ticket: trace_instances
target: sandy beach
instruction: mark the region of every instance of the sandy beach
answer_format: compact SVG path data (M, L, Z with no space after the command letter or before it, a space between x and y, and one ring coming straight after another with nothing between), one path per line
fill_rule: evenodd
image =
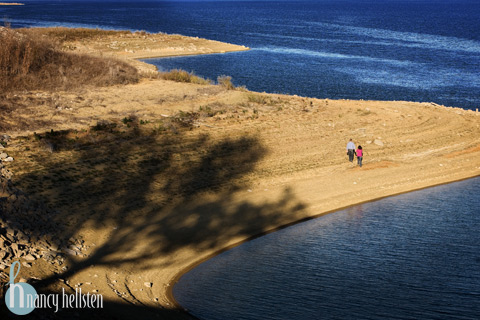
M232 89L225 86L174 82L153 77L144 77L139 83L54 92L27 91L12 98L19 107L9 112L3 123L4 133L12 137L4 150L13 160L5 165L13 174L12 183L33 201L41 201L57 213L54 219L58 226L58 234L46 233L53 243L56 238L76 238L78 251L69 255L60 266L39 258L21 270L21 278L37 280L36 284L52 292L81 288L85 292L102 293L106 307L90 316L95 317L188 319L189 317L173 299L171 289L178 277L190 268L221 251L252 238L297 222L334 212L339 209L380 198L473 177L480 176L480 113L436 104L399 101L370 101L334 100L251 92L243 88ZM94 40L63 43L66 51L115 56L130 62L144 73L153 73L155 68L134 59L185 54L222 53L249 49L242 46L174 35L136 33L132 35L112 35ZM346 144L350 138L364 149L363 168L347 160Z
M137 68L140 72L156 72L156 67L150 64L144 63L136 59L142 59L164 57L222 53L237 51L245 51L250 49L241 45L229 44L197 37L189 37L176 34L154 33L148 33L143 31L131 32L122 31L118 32L113 31L108 34L104 34L94 37L89 37L85 39L68 39L62 41L62 45L65 50L81 54L87 54L101 56L114 57L118 59L126 60ZM57 38L62 38L62 31L66 28L34 28L37 34L45 34L49 37ZM83 29L76 29L81 33Z

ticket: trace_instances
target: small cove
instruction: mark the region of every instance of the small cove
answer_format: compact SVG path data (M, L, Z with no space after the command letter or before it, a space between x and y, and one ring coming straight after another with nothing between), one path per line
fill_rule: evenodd
M352 207L320 218L305 222L251 241L208 260L183 276L174 288L173 294L179 303L200 319L432 319L480 319L480 199L477 194L480 186L480 177L469 180L422 190Z

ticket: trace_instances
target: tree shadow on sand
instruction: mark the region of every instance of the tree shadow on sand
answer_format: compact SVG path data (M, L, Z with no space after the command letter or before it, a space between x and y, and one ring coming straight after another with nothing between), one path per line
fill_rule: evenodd
M51 234L52 241L57 241L59 246L85 228L104 230L111 227L112 232L106 242L92 248L88 256L80 259L69 257L70 268L62 273L40 281L35 287L45 288L59 278L67 278L93 265L120 268L128 264L137 264L144 269L160 269L168 264L159 265L156 259L159 255L172 254L184 248L200 252L213 248L223 247L232 239L246 238L267 230L273 226L280 225L286 216L292 216L304 207L287 189L280 199L260 204L236 199L234 194L249 187L249 176L266 153L266 149L257 138L244 136L216 139L208 135L192 134L189 130L154 135L148 134L137 124L130 124L133 128L120 130L114 126L95 128L85 133L60 132L41 135L35 145L47 145L55 151L47 158L41 153L31 153L37 170L21 176L17 182L28 194L40 189L46 190L41 196L48 200L50 205L61 213L54 218L60 229L56 234ZM168 315L163 309L153 310L162 318L178 318L178 311ZM33 228L30 232L40 234L45 231Z

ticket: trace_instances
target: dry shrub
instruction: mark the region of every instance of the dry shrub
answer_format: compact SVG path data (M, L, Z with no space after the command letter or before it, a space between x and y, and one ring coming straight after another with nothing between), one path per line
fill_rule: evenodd
M232 78L233 77L229 76L221 75L223 76L219 76L217 79L218 84L228 90L234 90L235 88L234 84L232 82Z
M170 80L172 81L188 83L203 84L212 84L212 81L208 79L200 78L202 77L197 76L191 72L188 72L184 70L176 69L174 69L168 72L162 72L160 73L160 77L166 80Z
M138 70L124 62L109 58L101 58L64 52L58 49L52 41L19 33L9 28L0 28L0 85L0 90L7 92L22 90L39 90L70 89L85 85L103 86L117 84L135 83L139 80Z
M198 119L200 115L198 112L189 112L179 111L175 116L171 118L172 122L181 126L182 127L192 129L195 123Z

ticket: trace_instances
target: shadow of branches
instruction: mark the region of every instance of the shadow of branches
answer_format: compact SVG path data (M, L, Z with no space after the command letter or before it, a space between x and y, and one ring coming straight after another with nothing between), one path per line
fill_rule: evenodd
M280 200L271 200L261 204L235 199L236 192L247 188L257 163L266 153L266 149L257 138L250 136L217 138L204 134L194 134L187 130L172 134L152 135L137 124L128 123L129 129L107 126L93 128L86 132L53 132L36 136L34 145L51 151L38 152L33 150L25 155L32 159L24 174L20 176L17 182L26 193L33 193L60 212L54 219L59 229L49 237L59 246L85 228L102 232L109 230L108 240L91 248L89 255L81 258L70 257L69 268L62 273L41 281L37 286L46 287L58 278L67 278L92 265L121 267L125 264L136 263L143 269L157 269L163 267L154 259L160 255L171 254L183 248L190 248L198 252L206 249L223 247L232 239L244 238L264 231L272 226L281 224L285 216L304 208L287 189ZM45 232L39 224L30 231L39 235Z

